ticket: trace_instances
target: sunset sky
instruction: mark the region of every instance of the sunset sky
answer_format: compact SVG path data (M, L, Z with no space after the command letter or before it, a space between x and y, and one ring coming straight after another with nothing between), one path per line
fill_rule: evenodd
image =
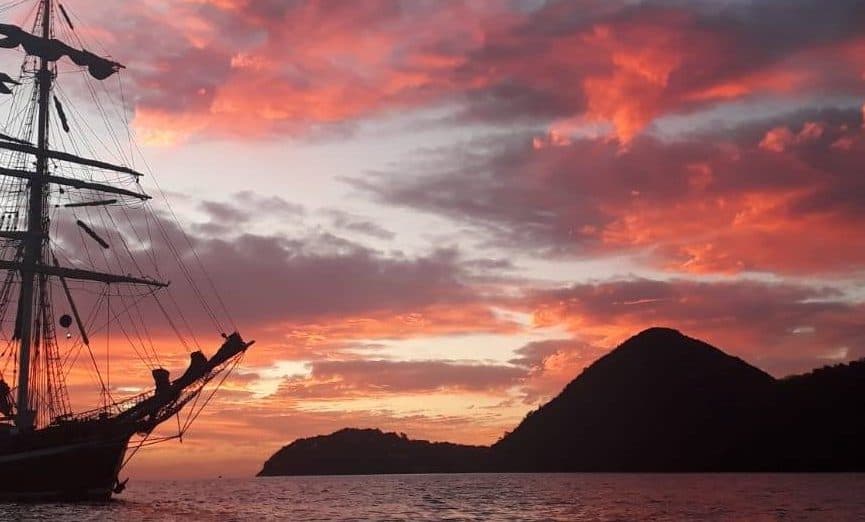
M674 327L779 376L865 356L865 123L865 5L859 0L702 0L430 1L144 0L133 2L66 0L83 34L129 68L120 74L125 108L147 162L177 212L241 332L258 343L184 439L141 451L130 472L138 477L251 475L273 451L293 440L351 426L400 431L414 438L490 444L612 346L653 324ZM147 383L149 372L133 365L111 381L116 388ZM204 352L212 353L220 342L218 333L201 325ZM27 10L3 13L3 22L20 23ZM182 372L186 360L178 356L172 373Z

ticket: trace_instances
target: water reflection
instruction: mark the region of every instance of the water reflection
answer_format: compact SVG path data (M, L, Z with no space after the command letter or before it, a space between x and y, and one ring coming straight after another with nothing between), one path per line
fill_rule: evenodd
M481 474L477 475L417 475L314 477L282 477L255 479L202 481L132 482L122 498L107 504L0 504L0 519L28 520L124 521L235 520L637 520L852 520L865 518L865 474L779 475L739 474L702 475L568 474Z

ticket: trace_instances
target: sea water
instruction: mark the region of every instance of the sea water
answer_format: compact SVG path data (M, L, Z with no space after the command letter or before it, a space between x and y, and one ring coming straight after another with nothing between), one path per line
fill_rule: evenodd
M0 504L0 520L151 521L367 520L673 520L788 521L795 520L840 521L865 520L865 474L476 474L454 475L426 475L335 476L325 477L286 477L190 481L130 481L127 491L108 504Z

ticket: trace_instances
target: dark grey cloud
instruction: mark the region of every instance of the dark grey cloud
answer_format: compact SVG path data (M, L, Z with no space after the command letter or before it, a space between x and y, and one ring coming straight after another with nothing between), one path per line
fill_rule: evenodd
M280 393L298 397L310 394L320 396L345 396L357 393L366 394L377 392L384 393L406 393L429 392L448 389L453 390L482 392L487 391L500 391L519 384L526 373L525 369L519 367L493 364L473 364L444 360L422 361L358 360L341 361L316 361L311 364L313 384L309 386L304 384L304 380L286 382Z
M516 357L508 361L512 364L523 367L536 370L541 368L543 363L546 358L557 353L578 351L587 347L586 344L576 339L551 339L553 340L535 341L527 344L515 350Z
M351 232L384 240L389 240L394 238L395 234L381 225L360 216L355 215L336 209L329 209L325 213L329 216L334 227L347 232Z
M174 321L185 332L187 323L194 330L212 330L201 296L223 321L225 314L216 293L221 296L235 322L249 330L282 324L342 322L352 317L389 317L422 312L435 307L471 306L476 309L485 299L474 286L475 262L454 249L436 249L419 255L380 252L349 239L310 227L300 227L301 233L292 237L237 231L248 228L253 219L268 220L299 217L301 208L277 198L241 193L227 201L204 201L200 206L209 221L190 227L186 234L166 213L129 210L108 219L101 212L87 209L58 216L57 256L64 265L119 274L150 276L172 284L160 301ZM143 318L157 334L168 331L164 315L155 301L148 299L135 303ZM86 311L97 306L97 284L74 283L74 291L82 290L81 308ZM73 223L81 217L110 245L110 249L102 250ZM130 297L112 301L120 310L131 304ZM124 295L142 295L146 289L136 288L119 291Z

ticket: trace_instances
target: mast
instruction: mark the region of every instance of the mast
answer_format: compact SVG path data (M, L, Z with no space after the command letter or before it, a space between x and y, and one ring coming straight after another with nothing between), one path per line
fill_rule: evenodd
M16 426L22 431L28 431L34 427L35 413L30 407L29 382L31 344L33 335L34 290L37 266L43 264L43 243L47 238L47 227L46 218L43 214L45 197L45 184L42 178L48 175L48 147L50 94L53 80L49 60L40 56L40 66L37 74L36 83L38 91L38 135L36 160L36 175L30 179L27 237L24 244L23 268L20 273L22 279L19 303L20 337ZM42 0L42 37L46 40L51 39L51 18L52 0ZM45 276L40 274L40 285Z

